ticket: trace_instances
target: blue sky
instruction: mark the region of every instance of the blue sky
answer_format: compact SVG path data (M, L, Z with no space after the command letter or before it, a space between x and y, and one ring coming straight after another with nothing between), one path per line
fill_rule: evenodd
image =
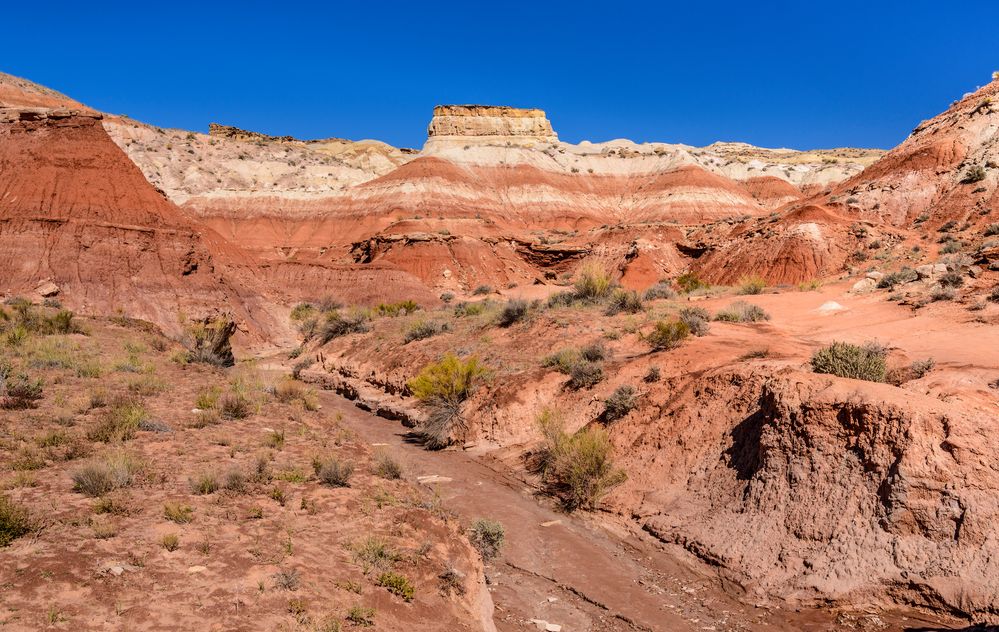
M3 10L0 70L50 86L103 111L126 114L152 124L205 131L210 120L273 134L318 137L376 138L401 146L421 147L433 105L443 103L482 103L544 108L561 138L572 142L618 138L704 145L719 139L798 148L841 146L893 147L920 121L939 112L953 100L987 82L999 65L999 2L966 0L959 3L913 1L755 2L611 3L571 2L230 2L92 3L76 2L11 2Z

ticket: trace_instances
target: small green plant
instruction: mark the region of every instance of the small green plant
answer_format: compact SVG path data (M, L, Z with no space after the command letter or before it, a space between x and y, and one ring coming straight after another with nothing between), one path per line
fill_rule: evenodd
M688 272L679 276L675 281L677 287L684 293L690 293L700 289L706 289L710 285L700 280L693 272Z
M128 441L133 438L141 423L148 419L148 412L140 400L129 397L117 397L111 401L108 407L104 410L99 419L98 424L87 433L88 439L107 443Z
M318 336L321 344L325 344L336 338L355 333L364 333L370 330L366 316L360 313L345 316L337 312L330 312L327 316L324 322L318 326Z
M504 544L505 536L505 530L502 524L496 521L487 519L477 519L470 527L467 533L470 542L478 550L484 561L490 561L496 557Z
M376 581L378 585L384 587L391 593L403 598L407 602L412 601L415 591L409 580L403 575L389 571L380 574Z
M605 421L612 422L625 416L637 406L637 397L634 387L627 385L621 385L604 401L605 407L602 417Z
M205 472L190 480L190 487L193 494L200 495L208 495L217 491L220 487L216 474L209 472Z
M452 354L448 354L439 361L426 366L419 374L407 383L408 388L427 410L427 417L420 429L426 447L430 449L440 449L448 445L467 428L461 410L462 404L471 394L478 380L488 372L475 356L463 361Z
M963 184L972 184L983 181L986 177L987 173L984 167L980 165L975 165L968 168L960 182Z
M875 343L868 343L864 345L858 345L842 342L834 342L830 345L822 348L815 352L810 360L814 373L832 374L840 377L877 382L884 382L886 378L886 360L887 352L884 347Z
M655 351L667 350L671 350L679 347L682 343L690 334L690 328L684 321L657 321L654 326L652 332L645 336L646 341Z
M346 615L346 620L352 624L364 627L369 627L374 625L374 619L376 612L374 608L359 606L351 606Z
M661 377L661 369L657 366L650 366L646 373L643 377L643 381L647 383L655 383L660 381Z
M366 571L371 568L386 570L403 557L388 545L382 538L371 536L351 547L354 560L362 566Z
M198 409L205 410L213 409L217 404L220 394L220 389L216 386L211 386L213 387L204 388L199 391L195 401L195 405Z

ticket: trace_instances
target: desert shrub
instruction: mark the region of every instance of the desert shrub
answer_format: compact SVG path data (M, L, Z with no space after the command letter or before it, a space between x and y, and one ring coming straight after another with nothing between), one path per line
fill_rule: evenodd
M189 483L192 493L199 495L209 495L215 493L220 487L217 475L212 472L204 472L189 481Z
M603 419L608 422L614 421L625 416L637 406L637 398L635 388L629 385L621 385L604 401L605 407L603 413Z
M604 379L604 374L600 365L595 362L585 360L581 360L573 364L569 372L570 378L568 384L571 388L576 389L589 388L594 386Z
M560 372L567 375L571 372L573 366L579 362L581 358L581 354L577 349L571 348L565 348L545 357L542 361L542 366L555 369Z
M319 325L317 334L321 344L325 344L336 338L353 333L364 333L369 331L369 327L366 316L360 313L349 315L343 315L338 312L330 312L323 323Z
M28 510L5 495L0 495L0 548L8 546L16 539L28 534L34 530L34 523Z
M365 627L369 627L374 625L374 617L376 612L374 608L355 605L349 609L345 617L347 621L354 625Z
M766 287L766 283L763 278L754 275L740 279L737 292L743 295L757 295L762 293Z
M275 588L290 591L295 591L299 588L301 581L300 572L294 568L287 570L280 570L272 576Z
M984 237L999 236L999 223L991 223L984 228L983 235Z
M233 366L235 362L231 348L230 338L235 333L236 325L233 319L227 315L215 318L208 318L190 323L185 328L184 343L188 350L187 355L187 362L200 362L225 367Z
M222 483L222 487L226 490L235 494L240 494L245 492L248 484L247 477L240 469L231 469L226 474Z
M456 317L471 317L478 316L484 313L486 309L492 302L488 301L474 302L461 302L455 306L454 313Z
M397 561L403 558L398 552L391 548L387 542L377 536L370 536L361 542L354 544L351 548L354 561L362 565L366 572L369 568L376 568L382 570L387 570Z
M770 315L764 310L758 306L744 301L736 301L725 309L718 312L715 316L715 320L719 321L740 323L764 321L770 319Z
M384 587L391 593L401 597L407 602L412 601L415 592L413 587L409 580L403 575L391 571L380 574L377 580L377 585Z
M980 165L974 165L967 169L961 181L962 184L971 184L979 182L985 179L987 174L985 168Z
M612 293L607 307L605 313L608 315L615 315L619 313L639 313L643 308L643 303L637 292L618 288Z
M374 310L377 315L382 316L396 317L396 316L412 314L419 310L420 306L413 300L409 299L392 303L382 303L376 306Z
M885 348L875 343L868 343L864 345L858 345L842 342L833 342L832 344L816 351L811 358L811 363L814 373L832 374L841 377L877 382L884 382L886 378L886 352Z
M552 294L548 297L546 304L549 309L572 306L576 300L574 292L570 291L560 291Z
M422 425L420 431L425 441L425 446L431 449L439 449L447 446L453 441L456 435L465 432L466 424L461 412L461 406L471 393L477 381L487 373L486 369L474 356L464 361L449 353L437 362L427 365L418 375L407 382L408 387L415 397L419 399L428 412L427 419Z
M487 295L492 293L493 289L491 286L483 284L478 286L473 290L472 294L477 296L482 295Z
M142 462L137 458L124 452L113 452L84 465L72 473L72 479L74 483L74 490L92 497L102 496L116 489L128 487L133 483L135 477L143 468Z
M439 297L441 301L445 304L450 304L454 300L455 296L452 292L444 292Z
M351 463L339 460L331 457L325 460L314 463L314 467L316 475L320 482L331 487L348 487L354 468Z
M169 520L178 524L186 524L193 521L193 508L187 505L175 502L168 502L164 504L164 518Z
M990 292L988 296L988 300L994 302L999 302L999 286L995 286Z
M919 277L915 270L908 267L904 267L897 271L886 274L877 282L877 287L883 289L891 289L898 285L916 281Z
M96 425L87 434L88 439L107 443L126 441L133 438L141 423L148 418L148 413L141 401L128 397L116 397L102 412Z
M42 398L43 394L44 384L41 378L32 379L28 374L21 372L13 374L8 364L0 375L0 392L3 396L0 400L0 407L13 410L31 408L36 407L36 402Z
M685 323L681 321L659 321L655 323L653 330L645 337L646 342L651 346L653 350L670 350L679 347L683 340L689 336L690 332L689 326Z
M952 239L947 239L943 244L940 250L941 253L946 254L953 254L961 252L964 245L961 241L956 240Z
M598 264L588 264L583 266L574 284L573 294L576 300L594 302L606 298L611 292L613 288L613 283L610 275Z
M602 341L597 341L585 346L580 349L580 356L583 360L591 362L599 362L605 360L607 356L607 350Z
M946 301L953 300L956 296L955 288L938 284L932 287L930 291L929 297L931 301Z
M375 471L377 475L383 478L393 480L401 478L403 469L399 461L387 453L382 453L376 456Z
M440 400L460 403L470 395L476 383L488 370L473 356L464 361L452 354L447 354L442 359L423 368L417 376L408 381L407 385L414 396L423 402L432 402Z
M539 417L543 441L539 454L541 477L547 491L559 499L566 510L571 511L581 508L593 508L610 489L626 480L625 472L614 468L611 456L612 448L606 430L596 427L589 427L572 434L565 432L563 421L559 415L546 410Z
M701 280L692 272L681 274L675 281L676 286L684 293L690 293L697 290L709 287L709 285Z
M686 324L689 329L690 333L698 337L706 335L709 331L710 327L709 323L710 319L710 314L706 309L699 307L684 307L679 312L678 318L682 323Z
M313 317L318 311L315 305L303 302L296 305L292 310L290 314L290 320L297 322L301 322Z
M507 302L500 311L497 323L502 327L508 327L525 319L529 312L529 306L527 302L523 300L515 299Z
M644 293L644 299L648 301L650 300L663 299L674 299L678 295L668 282L661 281L646 289Z
M420 321L412 325L407 331L404 336L404 345L411 342L426 339L449 331L450 327L448 323L440 321Z
M643 381L647 383L654 383L660 381L661 377L661 369L657 366L650 366L646 373L643 377Z
M480 553L484 561L490 561L497 556L503 545L505 538L505 530L502 524L496 521L487 519L477 519L469 528L467 533L469 541Z
M941 286L953 288L961 287L964 283L964 278L962 274L954 269L942 274L938 281Z
M219 398L217 406L219 415L224 419L231 420L243 419L251 415L254 408L253 404L249 398L241 391L223 393Z
M462 596L466 593L465 582L465 575L453 567L449 567L438 575L441 593L446 596L454 595Z
M914 379L920 379L930 372L935 366L935 361L932 357L927 359L913 361L910 366L910 369Z

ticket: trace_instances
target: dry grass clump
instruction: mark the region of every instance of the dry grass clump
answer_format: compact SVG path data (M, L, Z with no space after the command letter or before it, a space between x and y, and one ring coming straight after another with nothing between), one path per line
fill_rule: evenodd
M12 500L7 495L0 495L0 548L10 545L14 540L30 533L36 528L30 513L26 508Z
M22 372L14 373L10 364L0 360L0 401L0 408L11 410L19 410L35 407L38 400L42 399L44 382L41 378L33 379L26 373Z
M514 299L507 302L500 311L497 322L500 327L509 327L516 323L525 320L529 313L529 305L526 301L518 299Z
M757 295L762 293L766 288L766 282L761 276L753 275L739 279L737 293L743 295Z
M331 487L348 487L350 479L354 470L353 464L338 459L334 457L330 457L325 459L317 459L313 461L313 467L316 475L320 482Z
M573 294L576 300L587 302L596 302L608 297L613 289L613 282L609 273L600 265L591 263L583 266L574 284Z
M638 293L632 290L617 289L611 294L605 314L609 316L615 315L621 313L629 313L634 314L642 311L643 307L642 300Z
M626 480L626 473L614 467L611 456L612 448L606 431L598 427L589 427L572 434L565 432L563 419L558 414L546 409L539 417L538 421L543 438L539 456L539 467L543 483L548 491L559 499L565 509L571 511L581 508L593 508L610 489Z
M107 407L102 411L97 424L87 434L88 439L107 443L128 441L133 438L141 423L148 419L148 413L141 400L126 396L119 396L112 399Z
M407 331L404 336L404 345L416 341L427 339L446 332L450 330L450 324L446 322L431 320L429 321L420 321L412 325Z
M216 317L203 319L186 324L183 342L187 350L186 361L191 362L200 362L223 367L231 367L236 363L231 348L230 339L236 329L236 324L230 316L225 315Z
M886 362L887 350L882 345L872 342L862 345L858 345L842 342L833 342L832 344L816 351L811 358L811 363L814 373L832 374L840 377L877 382L885 382L887 373Z
M401 479L403 470L401 463L392 456L386 452L381 452L376 456L375 467L375 473L380 477L391 480Z
M669 282L665 281L661 281L646 289L643 296L646 301L661 299L673 299L677 297L677 293Z
M723 310L720 310L715 316L715 321L742 323L764 321L770 319L770 315L764 310L758 306L744 301L736 301Z
M164 504L164 517L169 520L178 524L187 524L193 521L193 508L178 502L168 502Z
M75 491L94 497L102 496L116 489L128 487L133 483L136 476L144 469L144 465L140 459L123 451L114 451L90 462L77 469L72 475Z
M682 342L690 335L690 328L684 321L657 321L654 326L652 332L644 336L645 341L656 351L665 350L671 350L679 347Z
M213 472L203 472L198 475L189 481L190 487L193 494L200 495L209 495L219 490L220 484L217 475Z
M402 559L402 555L397 552L384 540L375 536L371 536L351 547L354 561L362 565L365 573L372 568L387 570L396 562Z
M688 272L677 277L675 281L676 286L684 293L690 293L710 287L709 284L702 281L693 272Z
M327 314L325 321L318 326L317 334L321 345L325 344L334 339L340 337L353 333L364 333L370 330L368 323L368 317L364 314L359 312L354 314L344 315L336 311Z

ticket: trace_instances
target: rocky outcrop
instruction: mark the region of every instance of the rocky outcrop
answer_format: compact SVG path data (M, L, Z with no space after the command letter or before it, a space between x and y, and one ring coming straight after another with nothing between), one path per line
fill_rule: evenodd
M224 125L213 122L209 124L209 136L247 142L291 142L297 140L291 136L272 136L256 132L244 130L236 127Z
M428 135L431 139L439 137L503 137L526 138L556 141L557 136L543 111L538 109L523 109L504 106L460 105L441 105L434 108L433 117L428 128Z

